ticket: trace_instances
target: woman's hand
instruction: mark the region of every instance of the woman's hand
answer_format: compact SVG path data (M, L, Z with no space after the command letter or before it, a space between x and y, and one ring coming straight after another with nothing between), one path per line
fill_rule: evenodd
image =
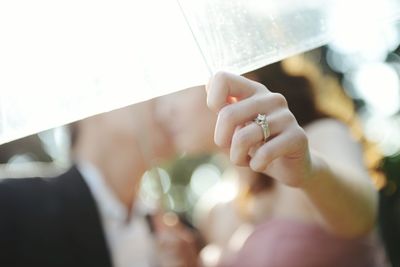
M230 148L230 158L235 164L248 166L255 171L264 173L289 186L301 188L308 197L320 215L318 221L325 229L336 235L347 238L352 238L364 235L372 229L376 218L377 202L377 195L367 171L362 161L362 152L359 146L351 137L346 127L341 126L339 122L332 120L314 122L312 127L308 126L308 138L288 108L287 102L282 95L271 92L263 85L240 76L227 73L218 73L211 80L207 88L208 94L207 98L208 106L218 114L215 132L215 143L222 147ZM259 114L265 114L271 136L264 142L264 135L262 127L252 121ZM312 152L310 152L309 141L312 146Z
M307 137L304 131L299 125L289 108L284 96L271 92L263 85L238 75L221 72L213 76L207 87L207 105L214 111L218 113L218 118L215 131L215 141L218 146L225 148L230 148L230 158L233 163L242 166L248 166L256 172L262 172L290 186L301 187L312 173L312 169ZM270 134L269 138L264 143L264 133L262 127L253 121L259 114L265 114Z

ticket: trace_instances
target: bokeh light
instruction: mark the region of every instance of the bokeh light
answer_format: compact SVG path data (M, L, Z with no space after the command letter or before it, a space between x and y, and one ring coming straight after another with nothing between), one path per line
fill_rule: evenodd
M372 113L378 113L385 116L390 116L395 114L399 110L400 104L400 83L399 76L395 69L388 64L382 63L374 63L372 64L367 64L359 68L353 73L351 73L352 79L354 86L361 98L365 99Z

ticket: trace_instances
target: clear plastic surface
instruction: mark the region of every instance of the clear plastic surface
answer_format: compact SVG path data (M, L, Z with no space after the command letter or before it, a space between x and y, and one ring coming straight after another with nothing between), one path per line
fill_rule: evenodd
M331 11L336 1L294 0L267 1L261 0L160 0L133 1L129 0L75 0L65 1L43 0L0 1L0 144L11 140L93 115L193 86L206 83L212 73L219 70L226 70L241 74L295 54L327 43L331 37ZM398 19L399 9L390 12L390 19Z

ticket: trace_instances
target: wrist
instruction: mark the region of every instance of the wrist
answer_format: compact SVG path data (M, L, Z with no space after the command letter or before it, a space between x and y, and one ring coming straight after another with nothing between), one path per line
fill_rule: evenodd
M303 186L302 185L303 190L308 190L313 187L314 187L317 181L322 177L323 177L329 168L327 163L324 158L317 154L317 153L313 151L311 152L310 153L310 169L309 173L305 178L305 180Z

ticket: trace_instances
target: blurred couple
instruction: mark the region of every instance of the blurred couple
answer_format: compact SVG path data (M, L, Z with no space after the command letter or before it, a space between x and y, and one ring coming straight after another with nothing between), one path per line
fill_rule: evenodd
M253 267L264 266L296 267L317 266L378 266L375 256L375 244L370 237L376 218L377 197L366 167L363 163L361 149L343 123L317 111L309 84L305 78L292 78L288 75L267 77L282 81L269 85L259 72L248 78L227 73L218 73L212 77L207 87L196 87L174 94L88 118L72 125L73 167L59 177L46 179L36 178L0 181L0 266L113 266L117 267L140 266L146 267L247 266ZM217 246L216 260L208 263L200 257L193 234L177 221L172 225L164 223L158 214L149 218L141 206L137 196L141 178L146 170L178 153L213 153L218 151L225 153L240 176L242 189L248 188L257 203L256 208L244 215L232 201L222 209L214 208L206 217L206 225L199 226L208 244ZM232 249L231 238L244 224L250 224L253 228L240 245ZM215 234L231 228L222 237ZM284 73L279 64L274 67Z
M137 196L142 176L159 158L168 157L171 147L154 117L154 100L88 118L76 123L71 126L73 165L70 170L58 177L45 179L39 178L11 179L0 182L0 266L114 266L118 267L139 266L147 267L162 266L196 266L193 262L196 258L195 253L184 231L174 234L175 228L162 224L157 215L149 219L154 221L149 223L144 210L140 205Z

